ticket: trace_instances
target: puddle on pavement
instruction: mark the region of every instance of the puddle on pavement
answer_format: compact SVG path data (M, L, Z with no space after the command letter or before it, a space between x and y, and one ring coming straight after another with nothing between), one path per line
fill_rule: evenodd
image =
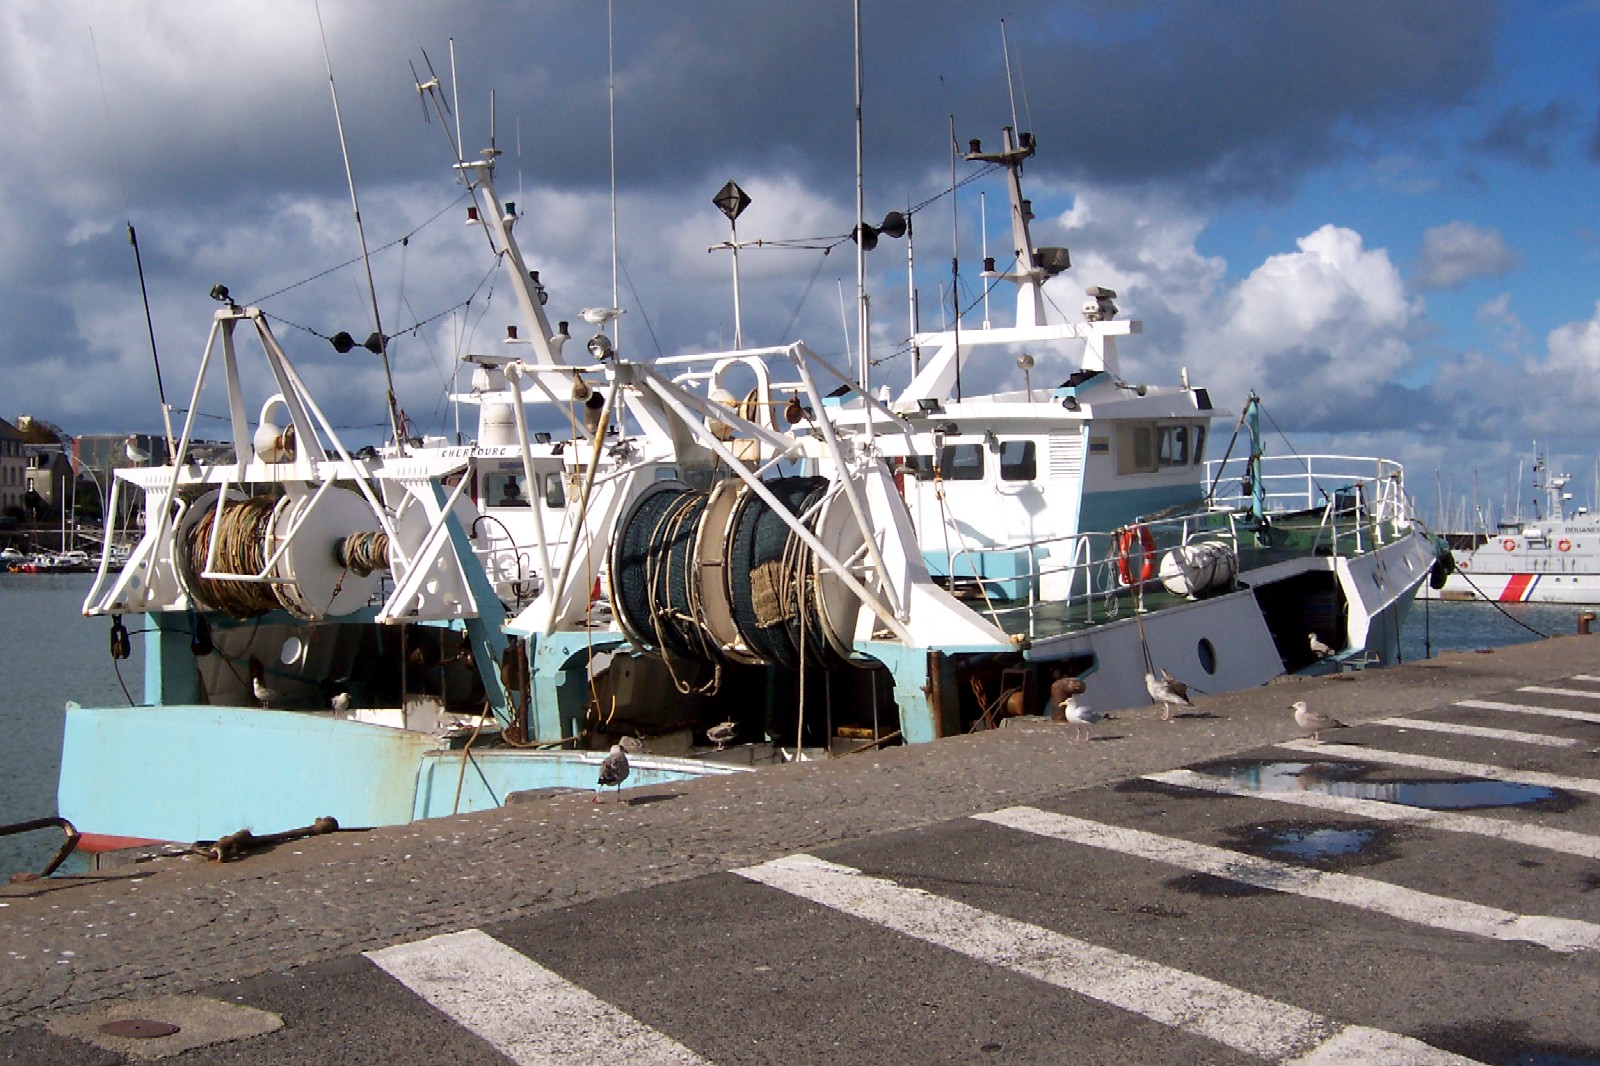
M1482 779L1372 779L1376 768L1362 763L1325 761L1287 762L1217 763L1193 768L1198 772L1223 778L1236 786L1259 792L1316 792L1334 796L1378 801L1431 810L1461 810L1506 807L1538 807L1544 810L1567 810L1578 801L1557 789L1520 783Z
M1376 835L1374 829L1324 828L1299 829L1289 828L1277 832L1272 839L1262 842L1267 851L1296 858L1309 860L1333 858L1360 853L1373 842Z

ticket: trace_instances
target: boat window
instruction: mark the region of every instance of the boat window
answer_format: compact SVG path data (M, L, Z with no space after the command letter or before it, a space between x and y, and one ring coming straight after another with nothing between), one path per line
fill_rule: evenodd
M563 509L566 505L566 498L562 475L558 473L551 473L543 475L544 487L544 498L545 506L551 509Z
M1117 429L1117 469L1119 474L1145 473L1157 471L1156 435L1154 425L1119 425Z
M1164 466L1180 466L1189 465L1190 460L1189 449L1189 426L1170 426L1160 429L1160 440L1159 465Z
M1206 433L1206 428L1203 424L1191 427L1193 446L1191 460L1198 465L1202 460Z
M980 443L945 445L940 454L940 464L942 479L949 481L982 480L984 473L984 448Z
M524 507L529 504L522 490L520 474L488 474L484 480L485 488L484 499L492 507Z
M1002 480L1013 481L1033 481L1036 477L1035 443L1030 440L1007 440L1000 443L1000 472Z
M903 471L911 473L917 480L923 481L932 480L934 464L931 456L924 454L912 454L907 456L895 458L891 462L891 469L898 472Z

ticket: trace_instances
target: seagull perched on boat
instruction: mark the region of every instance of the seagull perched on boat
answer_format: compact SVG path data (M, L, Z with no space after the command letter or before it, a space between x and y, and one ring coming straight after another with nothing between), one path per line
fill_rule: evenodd
M621 783L629 776L630 770L628 758L621 744L613 744L608 754L600 766L596 790L592 802L598 804L602 788L606 786L615 786L619 800Z
M737 733L737 724L730 719L707 729L706 734L708 740L716 745L716 751L724 750L726 744L734 739Z
M333 696L330 702L331 707L333 711L341 715L348 712L350 704L350 698L348 692L341 691Z
M1305 701L1294 701L1292 707L1296 723L1303 728L1311 730L1314 743L1320 743L1319 733L1323 730L1337 728L1348 728L1348 726L1324 712L1310 709Z
M1312 653L1319 659L1328 657L1334 654L1335 649L1320 639L1317 633L1313 631L1309 635L1309 647Z
M1161 720L1170 721L1172 716L1172 705L1179 704L1192 707L1192 703L1188 696L1188 686L1174 678L1163 668L1160 680L1151 672L1144 674L1147 690L1153 701L1161 704L1162 708Z
M251 687L254 698L262 705L263 709L268 709L271 703L278 698L278 693L266 685L264 681L264 668L260 660L251 655L248 666L251 679Z
M125 454L129 461L137 466L147 463L151 457L150 452L140 447L136 436L129 436L125 442Z

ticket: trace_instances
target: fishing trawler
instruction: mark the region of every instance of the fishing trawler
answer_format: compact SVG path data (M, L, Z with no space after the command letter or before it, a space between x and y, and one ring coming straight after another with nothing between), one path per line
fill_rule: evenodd
M1568 513L1570 476L1551 473L1544 457L1536 457L1533 467L1533 488L1542 501L1533 520L1510 519L1499 522L1494 529L1452 536L1453 564L1437 590L1429 586L1423 593L1444 600L1490 600L1504 603L1533 602L1581 605L1600 604L1600 518L1582 506Z
M1292 469L1263 454L1255 396L1237 420L1251 440L1236 458L1202 459L1220 411L1202 386L1140 383L1116 347L1140 325L1119 316L1113 291L1092 287L1080 321L1052 317L1044 292L1071 268L1067 249L1034 247L1019 176L1035 142L1008 129L998 153L973 142L967 158L1004 173L1012 206L1014 261L983 272L1018 295L1013 325L922 333L914 342L931 357L898 395L796 343L639 361L607 333L617 308L585 307L579 317L596 330L573 359L567 322L550 326L543 289L514 235L519 216L494 188L495 153L457 162L522 313L498 352L469 354L479 431L471 444L396 436L386 446L352 451L334 430L259 308L236 305L224 289L171 465L118 469L109 514L128 493L143 497L142 534L120 573L101 567L83 610L110 620L112 655L129 654L127 616L144 615L144 683L141 706L68 708L58 806L97 847L281 831L331 816L344 826L385 825L496 806L521 792L590 787L611 743L636 738L630 787L959 734L1023 714L1049 715L1052 682L1077 677L1090 708L1148 706L1147 674L1218 694L1319 665L1315 636L1341 661L1387 661L1436 552L1409 515L1400 467L1385 460L1295 456ZM219 462L192 453L195 411L214 394L230 413L232 452ZM1028 372L1043 352L1064 352L1074 368L1059 385L1034 389ZM1003 366L1023 372L1026 387L973 395L961 387ZM277 391L248 397L239 362L258 348Z

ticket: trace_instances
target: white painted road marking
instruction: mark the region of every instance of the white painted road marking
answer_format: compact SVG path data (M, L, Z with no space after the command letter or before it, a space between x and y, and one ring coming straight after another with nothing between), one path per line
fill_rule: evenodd
M1016 807L972 817L1023 831L1163 863L1267 889L1364 909L1416 924L1498 940L1530 942L1561 953L1600 948L1600 926L1588 922L1551 916L1527 915L1346 874L1330 873L1265 859L1226 849L1026 807Z
M1264 1059L1320 1066L1380 1062L1463 1064L1474 1062L1400 1035L1358 1026L1343 1027L1335 1020L1203 977L1072 938L1048 929L1001 916L806 855L794 855L734 872L743 877L980 961L1018 973Z
M1565 719L1593 723L1600 723L1600 714L1595 713L1493 701L1471 700L1460 700L1454 706L1493 710Z
M1555 747L1575 747L1580 743L1577 739L1516 731L1402 717L1392 717L1373 721L1371 724L1403 729L1413 729L1512 742Z
M364 953L369 959L441 1012L488 1043L519 1066L608 1061L669 1066L706 1066L707 1061L677 1042L638 1021L479 930L468 930Z
M1547 686L1522 686L1517 691L1525 692L1596 699L1600 699L1600 692Z
M1600 794L1600 780L1536 771L1518 771L1490 764L1475 763L1416 754L1389 751L1354 745L1329 743L1315 744L1308 740L1282 742L1275 747L1327 757L1339 757L1362 761L1407 766L1450 774L1596 794Z
M1476 815L1409 807L1393 802L1334 795L1318 791L1273 791L1250 789L1223 778L1185 770L1144 775L1146 780L1173 786L1254 799L1261 799L1336 812L1378 821L1418 824L1439 830L1486 837L1520 845L1600 860L1600 837L1541 826L1512 822Z
M1600 676L1586 675L1575 675L1568 680L1595 683L1600 683Z

